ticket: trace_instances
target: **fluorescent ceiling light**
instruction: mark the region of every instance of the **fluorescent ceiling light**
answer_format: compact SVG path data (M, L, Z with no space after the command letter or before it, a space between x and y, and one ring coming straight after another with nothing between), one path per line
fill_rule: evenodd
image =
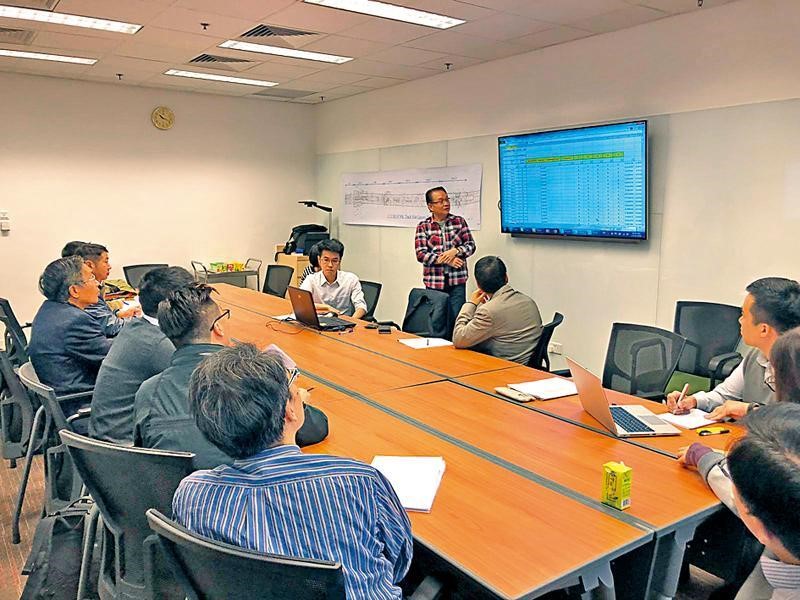
M134 34L140 30L142 25L82 16L12 6L0 5L0 17L43 22L61 25L80 27L129 34Z
M307 3L380 17L440 29L447 29L465 23L464 20L381 2L374 0L303 0Z
M20 51L0 49L0 56L19 58L35 59L58 62L79 64L88 65L92 65L96 63L97 59L48 54L33 52Z
M228 40L218 45L219 47L280 56L340 64L352 60L352 57L347 57L281 47L258 44L233 40Z
M270 87L278 85L278 83L269 81L211 74L199 72L195 72L171 69L163 73L166 75L206 80L256 86L261 87Z

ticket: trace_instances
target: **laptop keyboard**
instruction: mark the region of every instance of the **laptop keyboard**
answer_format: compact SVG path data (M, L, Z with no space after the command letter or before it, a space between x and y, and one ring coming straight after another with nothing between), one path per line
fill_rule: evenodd
M320 317L319 320L321 326L330 328L333 327L338 327L345 328L352 327L355 325L353 323L336 317Z
M655 431L643 422L619 406L609 406L612 416L615 423L626 432L634 433L645 432L651 432Z

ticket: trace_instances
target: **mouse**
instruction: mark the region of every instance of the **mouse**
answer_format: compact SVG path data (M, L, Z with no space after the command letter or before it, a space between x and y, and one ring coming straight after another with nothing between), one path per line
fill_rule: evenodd
M369 323L364 327L367 329L376 329L379 327L377 323Z

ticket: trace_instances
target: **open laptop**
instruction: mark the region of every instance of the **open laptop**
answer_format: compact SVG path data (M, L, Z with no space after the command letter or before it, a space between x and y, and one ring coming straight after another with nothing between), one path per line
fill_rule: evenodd
M574 382L577 388L580 401L585 411L597 420L607 429L618 437L651 436L680 435L679 430L657 416L644 406L636 405L610 405L606 393L599 378L570 358L566 358Z
M307 326L318 330L329 331L340 331L346 329L355 327L355 323L334 317L320 317L316 311L313 299L312 292L289 285L288 290L289 297L296 320L301 323Z

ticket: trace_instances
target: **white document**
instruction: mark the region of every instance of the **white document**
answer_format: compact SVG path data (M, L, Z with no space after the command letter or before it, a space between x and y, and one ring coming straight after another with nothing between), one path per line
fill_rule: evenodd
M399 342L413 349L419 349L439 347L448 346L452 345L452 342L441 338L410 338L406 339L398 339Z
M275 315L271 317L275 319L281 321L295 320L296 318L293 312L288 314L280 315Z
M411 511L430 512L435 497L445 469L445 463L442 457L398 456L375 456L371 464L388 479L398 496L404 508Z
M686 429L694 429L705 426L718 424L718 422L707 419L708 413L699 409L693 408L689 413L681 415L677 415L669 413L657 415L662 419L676 426Z
M536 381L511 384L507 384L509 388L541 400L548 400L577 394L577 389L574 383L569 380L557 377L554 377Z

